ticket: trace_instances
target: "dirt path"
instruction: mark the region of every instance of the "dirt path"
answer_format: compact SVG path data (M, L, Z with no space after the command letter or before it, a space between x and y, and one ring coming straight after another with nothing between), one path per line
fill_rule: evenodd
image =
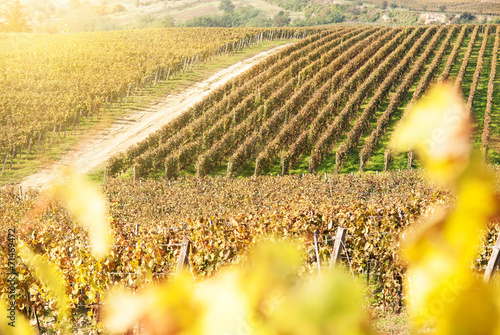
M20 184L24 188L46 187L58 175L57 171L62 167L69 167L81 173L87 173L103 166L110 157L145 139L149 135L157 130L174 118L196 104L218 87L229 81L264 59L287 46L286 44L261 53L255 56L237 63L218 72L209 78L190 87L179 93L170 95L162 102L142 111L135 111L117 120L108 128L93 136L81 141L78 145L65 154L59 161L44 169L23 179Z

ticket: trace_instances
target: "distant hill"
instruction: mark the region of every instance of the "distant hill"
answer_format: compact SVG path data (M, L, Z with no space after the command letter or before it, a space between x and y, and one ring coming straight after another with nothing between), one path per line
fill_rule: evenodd
M104 1L86 0L81 1L75 0L20 0L28 15L29 21L35 31L46 32L59 32L99 30L111 30L135 28L181 26L187 21L199 17L210 15L220 15L224 13L218 8L220 1L216 0L113 0ZM288 16L293 20L304 17L303 13L298 11L289 11L279 6L263 0L233 0L235 10L245 6L257 11L267 19L271 19L279 13L286 11Z
M228 0L234 8L229 12L221 10L220 0L46 0L21 0L34 32L69 32L115 30L154 27L193 26L216 26L221 27L254 26L266 27L275 26L311 26L338 23L366 23L384 25L404 25L446 23L495 23L500 20L500 0L464 0L459 2L451 0L287 0Z

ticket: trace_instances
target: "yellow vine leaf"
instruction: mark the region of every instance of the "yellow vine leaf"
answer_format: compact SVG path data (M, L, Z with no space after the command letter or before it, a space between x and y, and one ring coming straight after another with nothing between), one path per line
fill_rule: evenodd
M0 334L7 335L30 335L34 333L31 327L28 322L23 316L16 313L14 317L10 318L11 315L7 314L0 322ZM4 300L0 299L0 310L4 311L8 311L9 307ZM9 325L10 322L13 325Z
M365 297L361 286L345 273L341 271L323 271L322 277L314 277L299 286L297 290L293 290L284 296L281 307L273 318L272 323L274 329L273 334L286 334L295 335L308 334L312 335L329 334L357 335L370 333L366 315L362 308Z
M435 86L414 108L398 129L392 143L399 150L414 148L422 159L425 167L432 179L455 190L457 194L455 207L451 209L435 208L433 214L427 222L407 232L402 252L409 265L406 275L406 286L409 296L409 305L412 318L418 328L429 323L435 324L438 334L491 334L500 332L499 321L498 291L481 283L471 269L486 223L498 211L498 207L494 174L484 165L480 154L474 152L471 140L472 128L470 119L465 110L463 101L449 83Z
M470 155L473 147L471 142L472 124L461 96L457 92L451 83L444 83L435 86L420 100L413 106L407 115L401 122L394 134L391 141L391 146L397 151L415 150L426 166L427 171L432 179L446 185L452 184L462 174L469 163Z
M250 297L245 291L241 290L239 274L232 271L223 274L218 277L216 281L202 283L197 291L197 298L202 301L203 311L203 317L200 323L203 331L197 334L236 334L240 333L253 334L260 325L258 321L249 317L252 311Z
M64 276L56 266L40 255L34 253L24 242L20 242L19 247L19 254L22 260L35 272L35 276L48 290L51 296L56 302L56 306L58 313L58 320L62 327L61 331L65 334L70 334L70 323L69 319L70 315L68 300L64 286Z
M468 286L457 292L454 303L448 306L440 320L437 334L500 334L500 291L492 285L485 285L476 276Z
M322 277L298 277L298 265L303 256L298 252L298 246L291 243L260 242L242 266L221 270L217 276L199 283L194 288L191 276L183 275L173 282L155 285L136 295L122 291L112 293L106 304L105 323L110 331L119 333L131 328L138 321L150 334L198 334L203 335L250 334L260 335L283 334L365 334L369 333L363 308L363 289L342 271L325 272Z
M104 306L104 314L105 324L108 330L113 333L122 333L139 322L147 329L148 333L153 335L168 334L200 334L199 323L201 308L200 304L193 298L194 294L194 289L192 283L189 278L182 275L179 279L169 284L158 284L149 286L148 288L136 294L127 291L121 288L116 288L110 292L107 302Z
M62 201L72 214L77 218L78 222L88 230L92 251L95 257L102 258L107 255L113 239L110 226L108 220L106 201L104 196L97 186L93 184L83 176L69 170L64 170L62 181L52 186L52 191L54 196Z

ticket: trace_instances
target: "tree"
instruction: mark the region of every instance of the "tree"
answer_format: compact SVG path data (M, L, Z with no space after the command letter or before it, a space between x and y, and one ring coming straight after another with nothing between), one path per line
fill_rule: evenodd
M23 11L19 0L15 0L17 1L10 2L6 4L7 10L4 9L4 16L6 20L2 26L1 25L3 31L12 32L29 32L31 29L29 25L27 20L26 15Z
M475 19L474 15L470 14L472 13L465 12L461 14L459 20L460 23L466 23L470 21Z
M381 8L385 10L386 9L388 4L387 1L383 1L382 4Z
M328 16L328 23L340 23L344 21L345 19L344 15L339 11L332 11Z
M439 8L440 11L443 12L446 10L446 5L440 5Z
M279 27L286 26L291 22L290 17L288 13L289 12L280 11L274 16L272 22L273 26Z
M226 13L231 13L233 12L235 7L231 0L221 0L219 5L219 9L225 12Z

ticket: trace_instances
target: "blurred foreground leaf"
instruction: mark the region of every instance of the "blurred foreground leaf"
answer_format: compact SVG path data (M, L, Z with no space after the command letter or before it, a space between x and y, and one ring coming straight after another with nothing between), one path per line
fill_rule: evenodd
M56 266L45 259L40 255L33 253L24 242L20 242L19 247L19 253L21 258L35 273L35 277L44 285L51 296L56 302L56 307L58 314L58 321L64 334L70 334L70 319L69 306L64 284L64 278L62 274Z
M341 271L323 273L323 277L299 278L297 272L301 257L298 247L290 243L275 243L265 242L258 245L243 267L224 270L215 278L209 279L194 287L189 276L183 276L174 282L155 286L135 295L121 292L112 294L109 299L105 313L105 323L112 332L119 333L139 322L152 334L208 334L212 335L243 334L368 334L365 312L363 310L363 291L354 281Z
M0 322L0 334L7 335L30 335L34 333L27 320L23 316L18 313L12 318L10 313L8 310L9 306L0 298L0 309L2 312L2 319ZM11 322L14 326L9 325Z
M77 219L88 231L93 254L98 258L106 256L112 243L111 227L109 226L106 204L106 199L98 187L90 182L83 176L69 170L65 170L62 182L53 185L52 191L55 197L62 201L64 204Z
M470 157L473 147L471 140L472 132L472 124L461 96L456 91L451 83L444 83L433 88L420 100L415 104L397 128L391 140L391 146L397 151L415 150L424 163L427 171L433 180L446 185L452 185L468 166Z
M474 153L471 140L472 126L469 116L465 110L463 101L450 84L442 84L435 87L417 104L395 133L393 140L394 147L402 151L411 148L417 150L431 179L454 189L457 195L456 204L452 209L436 208L428 221L416 228L411 228L407 231L402 256L408 261L407 288L410 300L410 310L417 329L429 323L436 325L438 334L492 334L500 332L498 320L500 316L498 289L483 284L471 268L482 238L482 234L489 219L498 212L498 206L494 174L484 165L480 153Z

